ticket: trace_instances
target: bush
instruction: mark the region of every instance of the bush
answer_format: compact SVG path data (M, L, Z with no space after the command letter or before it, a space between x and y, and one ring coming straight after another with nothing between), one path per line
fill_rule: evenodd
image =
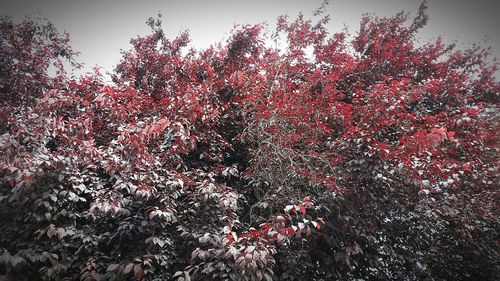
M329 18L305 19L302 15L293 21L281 16L275 32L267 38L261 25L239 26L226 43L201 51L180 52L190 43L187 32L172 40L166 39L159 20L148 20L152 34L131 40L132 49L125 52L113 75L113 84L106 84L98 72L76 79L67 76L61 63L65 58L77 66L66 35L61 35L49 24L27 20L17 26L5 17L1 22L1 66L0 207L0 276L5 280L346 280L499 280L498 249L498 119L499 85L494 76L497 66L487 64L488 51L477 47L462 52L438 40L417 47L414 34L427 23L424 3L412 22L404 12L389 18L363 17L360 30L354 36L344 33L329 34L324 27ZM282 50L268 46L267 41L284 37L287 43ZM59 68L57 75L48 75L48 65L54 61Z

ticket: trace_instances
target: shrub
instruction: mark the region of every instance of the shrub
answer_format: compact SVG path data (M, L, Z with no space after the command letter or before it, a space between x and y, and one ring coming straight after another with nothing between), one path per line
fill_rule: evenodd
M186 32L171 40L165 37L160 20L148 20L152 34L131 40L132 49L125 52L113 75L113 84L105 83L98 72L76 79L66 76L60 59L76 63L67 38L58 34L53 27L28 20L16 26L6 18L1 21L2 129L0 144L0 273L5 280L334 280L497 280L500 273L498 262L498 109L499 85L494 76L497 66L487 64L488 51L477 47L462 52L439 40L417 47L415 33L426 24L425 2L413 21L404 12L389 18L363 17L360 30L354 36L344 33L328 34L325 25L329 18L305 19L302 15L293 21L281 16L272 37L263 36L264 25L247 25L236 28L227 42L205 50L181 52L190 42ZM287 43L282 50L269 46L267 39L285 38ZM56 76L48 74L48 65L55 60L60 68Z

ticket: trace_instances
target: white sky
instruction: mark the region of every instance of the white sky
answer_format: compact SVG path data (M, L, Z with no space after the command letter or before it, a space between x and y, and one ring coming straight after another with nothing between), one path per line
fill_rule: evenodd
M257 23L267 21L273 27L276 18L284 13L294 18L301 10L307 16L311 15L312 11L320 5L321 0L266 0L226 0L197 1L191 0L146 0L140 1L120 0L0 0L0 15L9 15L17 22L27 14L39 14L54 23L59 29L68 31L72 39L72 47L81 53L77 60L85 64L84 71L90 71L93 66L97 65L102 67L104 71L111 71L121 57L120 50L129 48L129 39L140 34L147 34L149 30L145 23L148 17L155 17L160 11L163 16L164 28L170 38L185 29L190 29L191 46L197 48L205 48L218 41L225 40L234 24ZM500 58L500 38L499 34L500 22L498 0L428 0L430 22L421 32L421 40L429 40L441 34L446 39L467 43L481 43L486 37L490 37L487 45L493 46L493 55ZM362 14L366 12L373 13L379 16L390 16L404 9L415 15L421 1L417 0L331 0L327 10L331 18L329 29L331 33L341 31L346 24L353 33L357 30Z

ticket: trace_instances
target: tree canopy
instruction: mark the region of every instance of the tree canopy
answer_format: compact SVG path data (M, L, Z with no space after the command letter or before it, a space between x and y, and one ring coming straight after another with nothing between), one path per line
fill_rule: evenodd
M413 20L404 11L388 19L365 15L356 34L328 33L321 10L312 19L279 17L275 30L269 31L263 24L236 26L228 40L205 50L187 50L190 35L186 32L171 40L165 36L159 19L150 19L151 34L130 40L132 48L124 53L108 84L97 71L75 80L64 71L64 61L79 66L67 34L61 34L49 23L28 19L17 25L4 16L0 22L0 280L442 280L498 280L500 276L499 253L498 130L499 83L495 78L496 64L488 63L488 50L477 46L462 51L440 40L417 45L416 34L427 22L425 2ZM274 40L286 41L285 47L267 43Z

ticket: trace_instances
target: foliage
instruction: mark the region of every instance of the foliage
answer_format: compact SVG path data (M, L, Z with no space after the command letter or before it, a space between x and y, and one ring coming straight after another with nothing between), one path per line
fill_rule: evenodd
M165 37L160 20L149 19L152 34L131 40L132 45L115 69L112 84L106 84L98 72L74 80L64 72L61 57L77 65L67 37L59 35L51 25L27 20L17 26L4 17L1 22L1 92L2 124L0 140L0 270L3 280L373 280L498 280L500 273L498 235L498 123L499 85L494 76L497 65L488 65L488 51L477 46L463 52L439 40L418 46L414 35L427 21L424 3L413 22L403 12L389 18L363 17L359 31L353 37L344 32L330 35L325 28L327 17L318 20L280 17L274 34L267 36L262 25L237 26L227 42L208 49L183 51L190 41L186 32L171 40ZM268 40L286 40L284 48L269 47ZM51 76L48 65L55 61L59 71Z

